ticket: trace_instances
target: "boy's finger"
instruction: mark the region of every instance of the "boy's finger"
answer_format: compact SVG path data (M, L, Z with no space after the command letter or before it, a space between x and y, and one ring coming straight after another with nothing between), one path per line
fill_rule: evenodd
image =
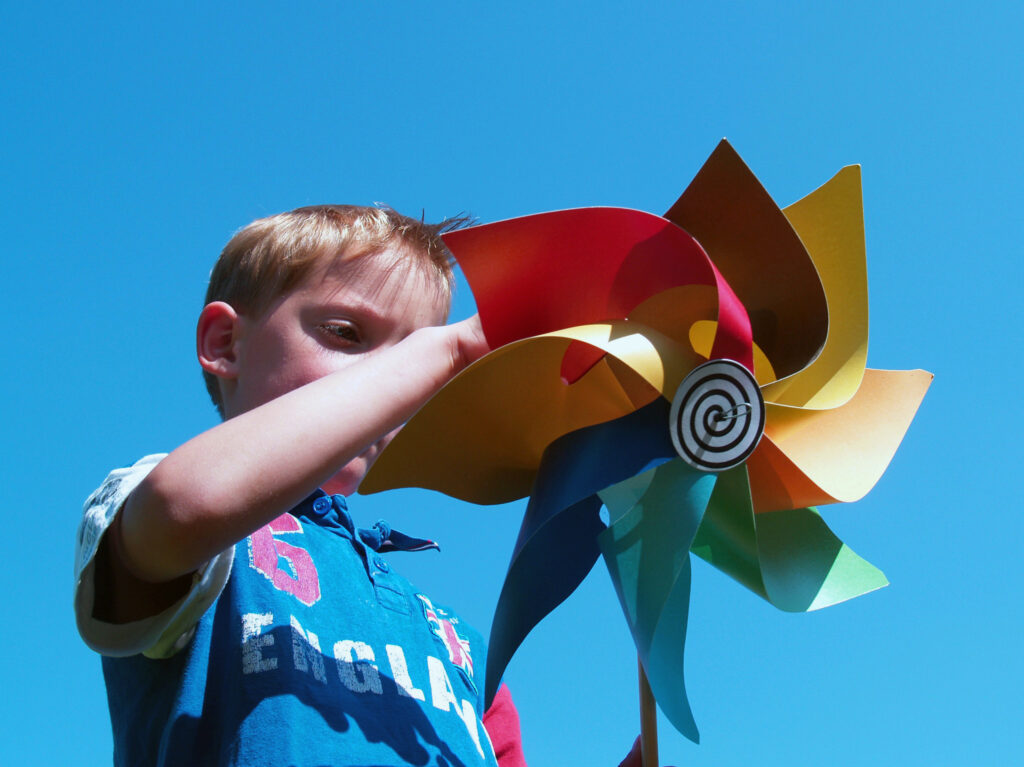
M634 742L630 751L623 761L620 763L619 767L641 767L641 740L639 735Z

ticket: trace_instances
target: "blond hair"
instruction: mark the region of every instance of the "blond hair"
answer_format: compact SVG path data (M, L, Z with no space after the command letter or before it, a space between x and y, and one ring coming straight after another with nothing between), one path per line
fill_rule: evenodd
M437 284L447 314L454 282L451 254L441 238L443 233L466 225L470 220L464 216L446 219L436 225L405 216L385 206L320 205L306 207L256 220L238 231L226 245L212 271L204 305L217 301L228 302L238 313L257 319L277 299L295 289L318 267L378 253L396 242L403 245L411 263L420 267ZM206 387L219 412L224 415L217 377L204 371Z

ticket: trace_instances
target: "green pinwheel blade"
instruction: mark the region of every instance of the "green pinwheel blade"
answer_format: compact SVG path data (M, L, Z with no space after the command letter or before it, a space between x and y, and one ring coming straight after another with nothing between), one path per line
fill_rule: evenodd
M690 567L689 550L715 486L715 476L694 470L679 460L674 460L609 488L599 494L608 507L612 522L600 535L598 541L656 700L667 717L680 732L697 743L699 735L686 694L684 678L684 652L690 592Z
M761 572L757 539L746 469L742 466L720 473L706 512L691 547L693 552L711 564L763 598L768 599Z
M770 601L781 609L795 612L821 609L884 587L889 584L883 572L862 558L835 536L815 508L803 508L755 515L757 534L762 566L762 572Z
M782 610L796 612L815 610L841 602L888 585L883 573L858 555L834 535L814 507L754 514L746 468L738 467L720 475L703 520L692 545L693 552Z

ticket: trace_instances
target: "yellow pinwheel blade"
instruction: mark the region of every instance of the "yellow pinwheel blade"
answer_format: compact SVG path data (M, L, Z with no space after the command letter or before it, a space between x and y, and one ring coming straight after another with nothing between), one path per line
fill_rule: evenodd
M713 343L717 329L717 322L701 320L690 325L689 339L693 348L705 358L710 358ZM768 358L756 343L752 347L752 353L754 368L753 373L758 384L762 387L776 380L775 373Z
M478 504L504 503L529 494L543 451L555 439L577 429L618 418L638 409L638 383L648 387L647 403L661 394L670 399L684 376L703 360L693 351L653 329L629 320L571 328L509 344L487 355L455 378L411 419L381 455L359 490L368 494L395 487L417 486L432 489ZM576 341L601 349L609 356L569 386L559 376L566 349ZM619 382L630 374L643 380L625 387Z
M860 167L848 166L817 190L783 210L812 258L823 285L828 305L828 336L820 355L807 367L790 377L765 387L763 394L766 400L784 405L817 409L834 408L848 401L858 390L865 370L868 342L868 300Z

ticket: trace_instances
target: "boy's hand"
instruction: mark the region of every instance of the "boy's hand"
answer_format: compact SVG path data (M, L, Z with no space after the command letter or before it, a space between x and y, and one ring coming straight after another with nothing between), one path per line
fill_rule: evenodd
M642 763L642 759L641 738L638 736L633 745L631 750L624 760L620 763L619 767L641 767Z
M641 767L642 762L641 747L641 739L638 735L630 751L624 760L620 763L619 767Z
M453 366L455 370L460 370L472 363L490 351L489 345L484 335L478 313L465 320L445 327L453 336Z

